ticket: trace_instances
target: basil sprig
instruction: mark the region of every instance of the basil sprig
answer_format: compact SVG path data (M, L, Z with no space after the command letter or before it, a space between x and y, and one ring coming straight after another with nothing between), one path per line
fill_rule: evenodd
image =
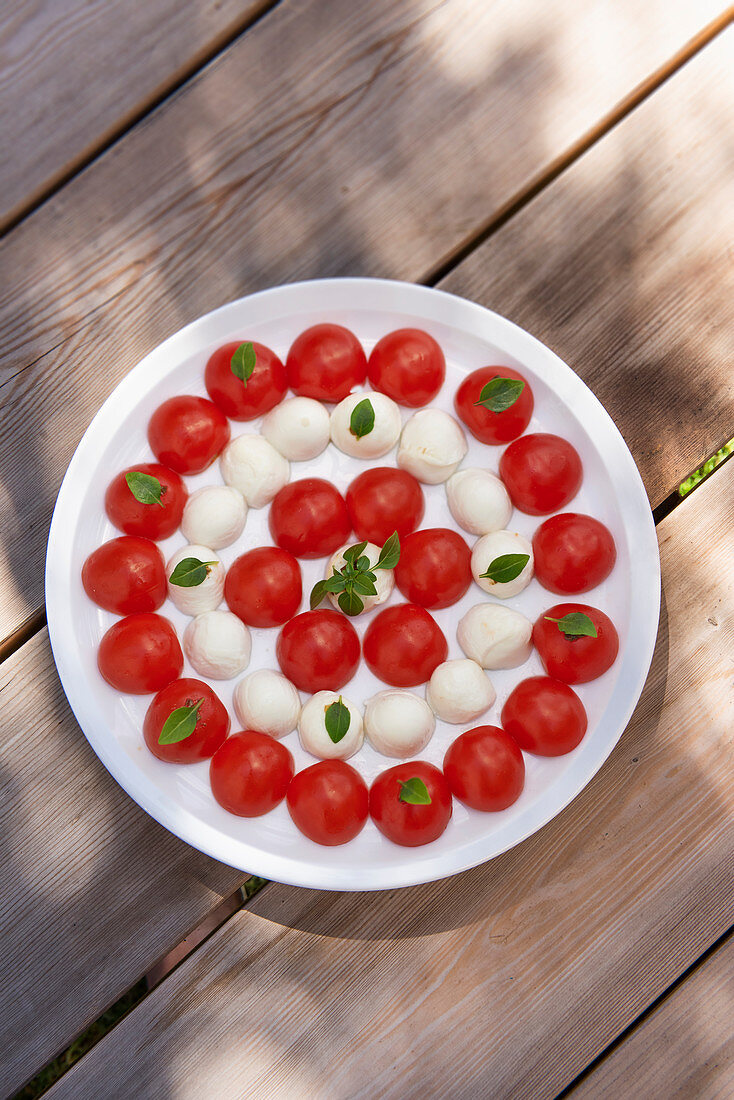
M530 559L528 554L506 554L499 556L491 561L486 571L479 577L488 579L495 583L507 583L517 578L528 563Z
M187 704L172 711L164 723L158 738L158 743L163 745L177 743L186 739L194 733L198 720L198 712L203 702L203 698L195 702L187 702Z
M501 413L510 408L519 398L525 387L524 381L500 376L496 376L484 385L481 391L479 399L474 404L478 406L482 406L495 413Z
M131 471L125 474L125 479L131 493L138 502L145 504L157 504L163 507L162 497L168 489L156 477L139 471Z
M208 575L210 568L218 564L218 561L204 562L194 557L189 557L181 560L175 567L169 578L170 583L182 587L195 587L201 585Z
M332 742L338 744L345 736L349 729L351 721L351 716L348 708L344 703L341 695L338 699L325 708L325 728Z
M356 404L352 411L350 419L350 433L358 439L369 434L373 430L375 422L375 414L373 405L369 399L365 398Z
M343 553L344 565L341 570L335 569L331 575L315 584L310 595L310 606L312 610L317 607L328 593L338 594L338 602L340 609L347 615L356 617L364 608L363 597L377 595L375 569L393 569L398 563L400 556L400 546L399 537L396 530L388 539L382 547L378 561L372 567L367 556L363 552L367 545L366 541L347 548Z
M232 373L244 383L242 384L246 387L248 379L252 376L256 363L256 354L252 342L244 342L239 345L231 356L230 365Z
M570 612L558 620L547 615L543 617L548 621L556 623L559 630L569 639L584 636L594 638L598 637L597 628L589 616L581 612Z
M430 805L432 800L424 781L418 777L411 777L406 781L400 783L399 801L413 805Z

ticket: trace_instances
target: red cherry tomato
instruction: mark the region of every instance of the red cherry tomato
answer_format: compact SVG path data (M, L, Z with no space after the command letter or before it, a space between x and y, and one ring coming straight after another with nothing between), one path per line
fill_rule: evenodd
M569 684L583 683L597 678L609 669L616 659L619 647L617 631L607 615L595 608L579 603L563 603L550 608L537 619L533 628L533 641L548 675ZM579 612L589 617L596 628L597 637L578 635L567 637L551 619L560 619L573 612Z
M288 788L287 805L292 819L300 831L311 840L319 844L333 846L346 843L358 835L365 823L368 815L368 789L360 774L351 765L339 760L325 760L310 766L296 774Z
M226 709L212 689L205 682L192 678L183 678L174 681L160 691L151 702L144 720L143 733L147 747L158 758L170 763L186 764L195 763L212 757L226 739L231 723ZM195 715L196 721L194 731L183 740L167 744L160 744L159 739L165 723L172 713L181 708L194 706L201 703Z
M611 573L616 561L616 548L613 537L605 525L590 516L573 513L562 513L546 520L536 530L532 541L533 547L535 576L542 586L556 594L569 595L585 592L597 586Z
M157 408L151 417L148 426L148 440L151 448L159 461L181 474L196 474L206 469L223 450L230 438L230 426L223 412L209 400L200 397L188 395L181 395L169 399Z
M406 328L391 332L378 341L370 355L367 374L373 388L386 394L402 406L416 407L427 405L438 393L445 379L445 358L439 345L429 334L419 329Z
M442 772L432 764L419 760L405 762L388 769L377 776L370 789L369 800L369 813L380 832L395 844L413 847L430 843L442 835L448 824L452 814L452 800L450 787ZM401 800L402 786L412 778L423 780L431 800L429 804L414 804Z
M148 539L132 536L122 536L111 540L94 550L86 560L82 569L82 582L87 594L98 606L121 615L139 612L149 612L157 610L164 602L167 592L167 584L164 559L158 547Z
M513 503L519 510L532 515L544 515L564 507L576 494L581 485L583 473L580 457L572 445L560 437L545 432L521 436L507 447L500 461L499 471Z
M216 350L209 359L205 371L205 385L210 398L228 418L239 421L249 421L269 411L283 399L288 387L288 382L285 367L277 355L266 346L256 342L252 342L256 358L255 367L246 384L232 372L231 365L232 356L242 341L227 344Z
M587 716L582 702L573 690L566 684L546 676L535 676L520 682L508 696L501 713L501 720L505 732L511 736L523 750L541 756L557 756L570 752L580 743L587 729Z
M353 677L359 664L360 654L359 638L354 628L345 616L333 610L324 609L305 612L291 619L282 629L277 642L276 655L284 675L300 690L311 693L323 690L337 691Z
M505 809L515 802L523 790L525 779L525 768L523 756L515 741L501 727L484 725L466 731L454 740L444 757L443 770L454 797L474 809L486 812L497 812Z
M474 371L465 378L457 389L454 403L457 414L477 439L484 443L493 445L507 443L515 439L525 431L531 419L534 406L533 393L526 379L515 370L502 366L489 366ZM485 406L477 404L484 386L496 377L518 380L525 383L524 388L515 402L507 409L501 412L494 412Z
M243 731L228 737L214 753L210 766L210 782L214 798L227 812L244 817L256 817L269 812L283 800L294 775L294 760L288 748L279 741L261 732Z
M248 625L255 627L271 627L281 625L294 616L300 605L302 594L301 572L297 560L287 551L274 547L260 547L247 552L235 560L227 572L224 593L228 608Z
M364 658L371 671L379 678L392 686L405 687L415 686L428 681L436 667L448 658L448 648L446 639L433 618L425 609L414 604L402 604L385 608L373 618L364 635L363 644Z
M121 619L110 627L101 639L98 651L98 665L100 673L109 684L118 691L133 694L155 693L180 676L183 668L183 656L176 632L168 620L154 613L135 613Z
M354 479L347 490L346 502L353 527L359 539L369 541L381 546L396 530L401 540L417 528L423 517L425 502L419 482L410 474L404 470L387 467L378 467L366 470Z
M117 528L129 535L136 535L155 540L162 540L173 534L179 528L188 493L183 481L178 474L164 466L156 463L143 463L124 470L113 479L107 489L105 497L105 508L109 519ZM160 503L141 503L136 499L127 483L125 475L136 472L155 477L160 482L162 493Z
M400 558L394 573L396 584L408 601L432 609L447 607L461 598L467 590L472 580L471 563L471 551L462 537L454 530L443 528L417 530L402 540Z
M287 356L286 367L289 384L294 393L319 400L335 403L346 397L354 387L364 382L367 368L366 356L362 347L354 334L342 326L326 323L316 325L302 332L293 343Z
M344 499L330 482L316 478L309 478L289 483L278 492L272 502L269 517L269 526L273 538L280 547L297 557L309 559L327 556L332 553L346 542L351 531L351 523Z

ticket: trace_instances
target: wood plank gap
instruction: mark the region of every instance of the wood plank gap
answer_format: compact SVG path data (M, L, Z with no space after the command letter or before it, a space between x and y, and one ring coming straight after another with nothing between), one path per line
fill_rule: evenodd
M19 649L46 625L45 603L24 620L10 635L0 642L0 664Z
M670 493L653 509L653 516L656 526L660 522L702 485L707 481L732 457L733 452L727 455L708 473L703 476L700 481L684 494L681 493L681 485L699 469L705 465L720 450L728 444L734 437L730 434L724 441L702 460L700 464L688 474L681 484L672 489Z

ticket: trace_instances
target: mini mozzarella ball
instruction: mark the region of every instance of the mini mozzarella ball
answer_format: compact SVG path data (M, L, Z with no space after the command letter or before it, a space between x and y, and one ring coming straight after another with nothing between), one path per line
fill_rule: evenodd
M301 743L304 750L321 759L348 759L360 749L364 740L363 721L359 710L353 702L333 691L324 690L315 693L303 707L298 723L298 730ZM339 700L347 707L350 717L349 727L343 738L338 743L333 742L326 728L326 711L328 707Z
M247 675L236 685L233 695L233 702L236 716L244 729L258 731L280 739L296 728L301 711L301 701L295 686L280 672L267 669L260 669Z
M414 413L407 421L402 432L397 457L397 464L423 483L436 484L444 482L454 473L467 452L467 442L463 430L453 417L440 409L428 408Z
M331 441L344 453L358 458L371 459L385 455L395 446L401 433L402 421L398 405L388 396L379 392L350 394L337 405L331 414L330 423ZM368 434L358 437L353 434L350 428L352 413L356 406L365 400L369 401L374 412L374 425Z
M177 551L168 561L166 569L168 580L168 596L177 608L186 615L194 616L216 609L222 601L225 578L225 568L211 548L197 544L190 544ZM208 569L207 575L200 585L188 587L172 584L170 578L176 566L186 558L195 558L203 563L214 562Z
M377 590L377 595L365 595L359 594L364 604L364 610L358 614L363 614L388 599L394 589L394 571L387 569L373 569L376 577L375 586ZM356 545L353 543L348 543L335 553L329 561L325 574L325 578L331 577L336 569L342 570L346 563L343 555L350 545ZM362 554L368 557L371 566L375 565L381 553L381 548L374 543L368 543ZM329 598L334 607L339 609L338 594L329 593Z
M531 543L520 534L504 530L488 533L478 540L472 549L471 568L475 581L484 591L502 599L506 599L518 594L526 588L532 578L534 570L534 561ZM529 559L522 571L514 580L506 582L496 582L480 575L487 571L492 561L499 557L510 554L514 555L519 554L528 555Z
M496 698L496 693L490 680L478 663L470 659L453 659L442 663L434 671L429 681L426 691L426 700L438 718L453 724L463 723L472 721L491 707Z
M467 531L476 535L482 535L506 528L512 512L512 504L508 493L503 483L498 477L486 470L478 468L467 468L458 471L450 477L446 484L446 491L448 506L456 522Z
M388 689L379 692L367 701L364 716L365 733L369 742L375 750L387 756L402 759L417 755L427 746L435 730L435 716L427 702L411 691L400 689Z
M251 653L251 643L249 631L243 622L233 613L223 610L215 610L200 614L187 625L183 638L183 648L189 662L200 675L217 680L228 680L242 672L248 665Z
M290 464L272 445L269 441L259 434L244 434L233 439L227 444L220 461L220 468L224 481L242 494L250 508L261 508L270 502L280 489L288 483L290 475Z
M457 639L464 653L483 668L492 670L514 668L526 662L532 651L532 635L533 623L520 612L507 606L485 602L474 606L460 619L457 630Z
M304 461L315 458L328 446L330 435L330 422L328 412L324 405L312 398L297 396L282 402L274 408L264 417L260 432L280 454L290 461Z
M182 516L181 527L183 533L190 543L198 543L218 549L228 546L238 538L244 528L247 514L247 505L242 495L238 490L227 485L214 485L198 489L188 497Z

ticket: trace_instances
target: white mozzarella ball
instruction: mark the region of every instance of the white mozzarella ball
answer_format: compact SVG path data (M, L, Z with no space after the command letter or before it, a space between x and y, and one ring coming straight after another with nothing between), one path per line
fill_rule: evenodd
M290 467L288 461L275 449L269 441L259 434L244 434L233 439L228 443L221 457L220 464L221 473L226 484L238 490L244 497L249 506L256 509L265 506L290 479Z
M215 610L222 601L225 579L225 568L212 549L198 544L190 544L175 552L168 562L166 569L168 580L168 596L180 611L191 616L196 616L204 612ZM194 558L203 563L216 563L208 566L207 575L200 585L188 587L170 583L170 578L176 566L186 558Z
M478 468L468 468L458 471L450 477L446 484L446 491L449 508L456 522L467 531L476 535L482 535L506 528L512 512L512 504L508 493L502 481L489 471Z
M330 434L329 414L325 406L318 401L307 397L297 396L284 401L267 413L262 422L261 433L280 454L290 461L305 461L314 458L323 452L329 442Z
M375 750L387 756L402 759L417 755L427 746L435 730L435 716L426 701L411 691L400 689L387 689L379 692L368 701L365 708L364 723L367 739Z
M516 595L525 589L532 579L534 568L534 559L531 543L520 534L504 530L488 533L478 540L472 549L471 568L474 579L484 591L502 599L506 599ZM488 570L491 563L497 558L506 555L527 555L529 560L519 575L513 580L506 582L494 581L481 575Z
M386 601L392 593L394 586L394 570L378 569L374 571L376 577L375 586L377 590L377 595L359 595L365 605L361 614ZM331 577L335 569L343 569L346 563L343 554L352 543L345 545L332 556L325 572L325 578ZM372 566L377 562L382 548L369 542L362 553L367 556ZM329 593L329 598L334 607L339 609L338 600L338 594Z
M247 505L241 493L236 489L226 485L214 485L200 488L189 496L184 508L181 525L182 532L189 542L201 544L217 549L227 547L237 539L244 529L247 513Z
M438 717L447 722L455 724L472 721L491 707L496 698L496 693L490 680L478 663L470 659L454 659L442 663L434 671L429 681L426 691L426 700Z
M248 629L237 616L226 610L215 610L200 614L187 625L183 638L183 649L192 667L201 675L216 680L228 680L242 672L248 665L251 653L251 641Z
M361 748L364 737L362 716L356 705L336 692L324 690L315 693L303 707L298 723L298 730L301 743L304 750L321 759L337 759L346 760L352 756ZM350 719L348 730L341 740L335 743L327 731L326 724L326 711L328 707L339 700L348 708Z
M243 729L262 732L277 738L282 738L296 728L301 711L301 701L296 688L282 673L267 669L260 669L245 676L236 686L233 696L234 710Z
M422 482L428 484L437 484L445 481L454 473L467 452L467 442L463 430L453 417L440 409L427 408L413 414L403 428L397 456L397 464Z
M402 421L398 405L388 396L379 392L350 394L339 403L332 412L330 420L331 441L343 452L354 457L368 459L380 457L388 453L397 443L402 427ZM351 417L356 406L366 400L370 401L374 414L374 425L368 434L357 437L351 430Z
M506 606L486 602L473 606L459 621L457 632L458 641L465 655L486 669L509 669L523 664L530 656L532 649L532 634L533 624L521 612Z

